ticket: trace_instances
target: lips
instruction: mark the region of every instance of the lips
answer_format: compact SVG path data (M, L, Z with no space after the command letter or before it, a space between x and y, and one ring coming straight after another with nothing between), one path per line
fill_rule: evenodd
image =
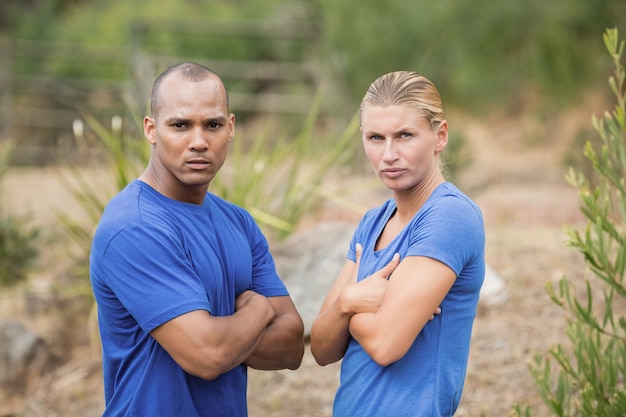
M381 171L383 175L392 178L396 178L400 176L404 171L403 169L397 168L386 168Z
M193 169L204 169L210 165L210 162L207 160L199 158L196 158L186 161L186 165Z

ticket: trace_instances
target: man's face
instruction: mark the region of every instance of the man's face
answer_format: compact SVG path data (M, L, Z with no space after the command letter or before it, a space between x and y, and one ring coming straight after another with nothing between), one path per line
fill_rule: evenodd
M228 145L234 134L235 116L228 113L226 93L220 81L212 76L202 81L191 81L183 79L177 74L173 74L162 81L159 91L159 105L156 115L144 118L144 134L152 146L151 171L151 183L159 192L178 201L195 202L197 196L204 196L210 182L222 166L226 158Z

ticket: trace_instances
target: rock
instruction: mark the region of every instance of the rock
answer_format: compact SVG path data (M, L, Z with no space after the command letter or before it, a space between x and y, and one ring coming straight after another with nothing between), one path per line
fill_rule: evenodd
M318 312L323 300L339 273L345 262L349 243L355 228L353 224L342 222L323 222L311 228L290 235L284 242L272 247L272 251L278 272L285 283L296 306L302 317L305 327L305 335L309 334L311 325Z
M509 294L504 282L488 263L486 266L484 283L481 289L479 304L488 307L498 306L504 303L508 298Z
M334 282L345 262L349 243L356 225L345 222L322 222L310 228L294 233L281 243L272 246L272 251L278 272L290 292L292 298L302 317L305 327L305 334L308 338L311 325L319 310L324 298ZM487 266L485 280L481 293L480 303L488 306L499 305L506 299L507 295L504 283L491 267Z
M0 323L0 385L6 392L13 392L18 390L26 384L31 377L41 375L49 359L49 355L42 339L19 322L14 320L2 320Z

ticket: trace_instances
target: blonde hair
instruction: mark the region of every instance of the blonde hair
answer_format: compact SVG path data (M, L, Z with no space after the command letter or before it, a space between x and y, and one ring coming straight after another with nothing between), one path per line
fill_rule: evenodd
M394 105L399 105L414 109L418 112L429 122L431 129L435 130L444 119L443 108L440 95L437 89L433 83L425 77L418 73L410 71L395 71L381 76L371 84L362 100L359 111L360 119L362 116L363 111L367 105L383 106Z

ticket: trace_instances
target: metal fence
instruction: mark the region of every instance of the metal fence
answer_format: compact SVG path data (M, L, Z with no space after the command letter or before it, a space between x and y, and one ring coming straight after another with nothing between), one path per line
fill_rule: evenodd
M137 118L146 113L152 81L157 74L168 66L181 61L194 61L208 66L222 76L230 94L231 109L238 115L238 119L256 115L302 114L308 112L320 82L319 67L314 59L315 32L312 25L298 22L242 21L170 20L136 21L129 30L130 36L128 45L95 45L91 44L48 42L14 39L0 43L0 141L13 140L17 146L12 163L35 165L53 163L60 153L66 155L77 147L72 129L74 121L83 117L86 112L96 117L106 127L114 116L121 116L126 129L136 129L130 134L137 134ZM210 43L229 43L234 39L245 41L250 53L243 52L236 56L215 55ZM186 54L153 41L161 32L180 40L193 39L199 47L186 49ZM264 54L257 53L262 47Z

